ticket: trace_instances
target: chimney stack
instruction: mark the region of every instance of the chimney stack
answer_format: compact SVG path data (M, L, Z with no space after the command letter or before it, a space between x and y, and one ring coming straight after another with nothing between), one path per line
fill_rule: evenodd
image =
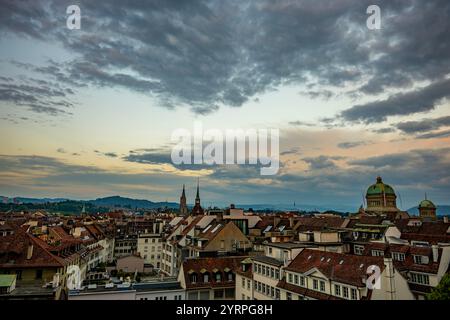
M438 249L439 249L437 245L432 245L432 252L433 258L433 262L438 262L438 256L439 258Z

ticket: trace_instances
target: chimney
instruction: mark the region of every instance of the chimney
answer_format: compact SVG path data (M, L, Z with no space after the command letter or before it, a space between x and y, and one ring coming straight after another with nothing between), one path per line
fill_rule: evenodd
M385 269L383 273L385 274L386 284L387 284L385 289L386 291L386 300L396 300L396 291L394 273L394 268L393 261L391 257L384 257L384 261Z
M433 262L437 262L438 260L439 255L438 252L438 246L436 245L432 245L432 252L433 258Z
M223 220L223 211L218 211L216 214L216 221L218 222L222 222Z
M293 216L290 216L289 219L290 228L293 228L294 224L294 220Z
M27 253L27 260L30 260L32 258L33 254L33 244L31 243L28 244Z

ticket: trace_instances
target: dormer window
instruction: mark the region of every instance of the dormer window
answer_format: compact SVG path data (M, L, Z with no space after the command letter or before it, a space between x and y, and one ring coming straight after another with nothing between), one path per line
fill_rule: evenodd
M384 256L384 252L381 250L372 250L372 256L380 257Z
M393 252L392 254L393 260L400 261L404 261L405 259L405 254L403 253L397 252Z
M426 256L418 255L414 255L413 257L415 265L416 264L427 264L428 262L428 257Z

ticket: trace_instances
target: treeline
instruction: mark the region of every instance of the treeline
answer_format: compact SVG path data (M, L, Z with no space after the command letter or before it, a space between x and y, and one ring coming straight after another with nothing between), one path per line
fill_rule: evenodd
M68 200L60 202L34 203L26 203L18 204L10 203L6 204L2 203L0 205L0 211L4 212L9 211L28 211L43 210L52 213L75 214L81 214L84 205L85 212L90 214L101 213L105 213L110 211L110 208L97 206L89 202Z

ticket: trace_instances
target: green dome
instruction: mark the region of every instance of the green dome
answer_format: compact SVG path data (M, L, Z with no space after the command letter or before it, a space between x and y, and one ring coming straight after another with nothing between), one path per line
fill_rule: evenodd
M424 200L420 202L419 207L420 208L436 208L436 206L429 200Z
M383 192L387 195L395 195L395 193L392 187L388 185L383 183L381 177L377 177L377 182L369 187L367 190L367 196L374 195L379 195L383 193Z

